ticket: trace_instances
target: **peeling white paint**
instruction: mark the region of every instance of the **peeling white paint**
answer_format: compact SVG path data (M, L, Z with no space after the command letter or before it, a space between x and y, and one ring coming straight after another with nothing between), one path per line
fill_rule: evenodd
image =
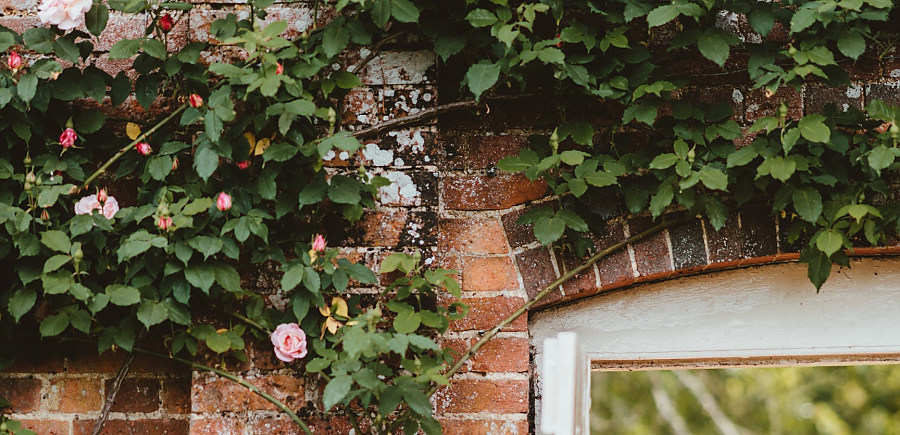
M347 151L343 151L338 155L341 160L348 160L350 156L348 152Z
M380 199L382 203L391 204L395 204L403 206L417 206L421 205L421 197L417 187L410 176L402 172L393 171L385 173L383 176L392 182L390 185L379 188Z
M739 90L735 89L732 94L732 98L735 103L740 103L744 101L744 97L743 93Z
M326 152L327 153L323 156L323 160L328 161L329 161L334 159L336 155L334 151L332 150L330 150Z
M362 152L365 158L370 161L373 166L389 166L394 159L394 152L391 150L382 150L376 143L368 143Z
M854 85L849 86L846 92L846 96L849 98L856 99L861 97L862 93L862 87L856 84L852 84Z

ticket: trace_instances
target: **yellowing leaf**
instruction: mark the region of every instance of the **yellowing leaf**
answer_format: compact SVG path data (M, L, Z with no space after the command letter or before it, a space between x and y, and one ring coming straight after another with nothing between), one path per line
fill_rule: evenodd
M263 138L258 141L255 146L253 150L253 155L257 156L262 155L270 145L272 141L268 138Z
M141 130L139 125L135 123L129 122L126 125L126 133L130 140L136 140L139 135L141 134Z
M343 299L339 297L334 297L332 301L332 306L338 305L335 310L335 314L347 318L348 316L348 307L347 302Z
M246 132L242 135L247 139L250 150L251 155L256 144L256 142L255 135L251 132Z

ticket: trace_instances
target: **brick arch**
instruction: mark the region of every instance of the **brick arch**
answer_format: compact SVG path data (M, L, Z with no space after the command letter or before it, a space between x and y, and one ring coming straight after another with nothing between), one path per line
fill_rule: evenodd
M698 218L666 230L611 254L551 293L536 305L537 310L595 295L599 293L638 284L740 267L797 260L806 241L800 240L790 244L787 240L787 218L770 217L770 208L751 208L732 213L724 227L717 232L706 218ZM567 271L580 265L582 260L569 251L565 253L540 246L531 232L531 226L515 225L517 218L535 206L523 206L507 210L501 217L508 242L515 257L515 262L525 290L531 297ZM606 234L592 236L597 249L603 249L648 229L658 222L648 216L628 217L621 216L608 221ZM872 256L900 254L900 242L893 239L887 247L855 247L850 256Z

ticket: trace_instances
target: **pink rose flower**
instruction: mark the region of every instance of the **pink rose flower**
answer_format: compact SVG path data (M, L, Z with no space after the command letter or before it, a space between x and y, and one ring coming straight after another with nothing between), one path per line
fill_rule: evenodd
M92 0L44 0L39 7L38 15L43 24L57 25L60 30L68 30L77 27L83 23L85 13L89 11L92 6Z
M171 217L163 217L161 216L158 221L157 225L160 230L165 231L166 231L172 228L173 223Z
M178 169L179 167L179 161L177 157L173 157L172 164L172 169L173 171Z
M150 145L148 143L144 142L138 142L140 143L136 144L136 148L139 153L143 155L148 155L152 153L152 149Z
M232 198L228 194L224 192L220 192L216 200L216 205L219 210L223 212L229 210L232 206Z
M243 170L247 169L250 165L250 161L246 160L245 161L237 162L236 165L237 165L239 169Z
M317 235L313 243L312 248L314 250L317 252L321 252L325 250L326 246L326 242L323 236L321 235Z
M203 98L197 94L191 94L189 98L189 102L192 108L198 108L202 106L204 102Z
M97 194L97 198L99 202L103 203L107 201L109 196L106 190L107 189L100 189Z
M163 32L169 32L174 25L174 21L172 17L168 14L164 14L158 19L158 24L160 28Z
M307 353L306 333L295 323L288 324L282 324L278 326L271 336L271 340L277 358L283 361L288 362L305 357Z
M282 74L283 72L283 67L281 63L277 63L276 72L276 74Z
M114 197L110 196L101 204L96 193L82 198L75 204L74 209L75 214L79 215L86 214L92 214L94 210L100 210L103 215L108 219L112 219L119 210L119 206L117 201Z
M59 140L61 145L65 148L69 148L73 146L77 138L77 134L73 128L67 128L61 135Z
M11 70L15 71L21 68L23 64L23 60L21 56L16 52L10 52L8 59L8 65Z

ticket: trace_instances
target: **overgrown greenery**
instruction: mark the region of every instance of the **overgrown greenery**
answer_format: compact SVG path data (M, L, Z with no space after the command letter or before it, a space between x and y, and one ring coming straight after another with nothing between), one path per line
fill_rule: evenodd
M732 53L747 52L750 60L740 65L758 89L801 88L805 83L848 84L846 69L869 50L884 58L897 37L884 29L894 4L885 0L759 2L755 0L657 1L358 0L314 1L315 14L333 7L339 16L291 41L283 37L286 21L261 22L273 0L251 0L249 16L218 19L209 28L217 43L193 42L173 53L167 52L168 34L160 18L191 8L189 3L148 0L97 1L85 17L88 33L36 27L21 35L0 28L0 49L22 53L29 61L22 69L0 71L0 129L7 145L0 148L0 253L12 279L0 292L0 325L8 334L36 327L43 336L96 336L101 352L114 346L129 350L142 329L166 336L173 355L192 355L205 350L242 358L246 333L263 338L278 324L298 322L309 335L314 354L304 368L329 380L323 398L326 409L358 402L374 432L439 432L428 398L435 384L446 383L445 364L453 359L433 341L465 307L434 304L438 292L460 293L448 270L422 270L417 257L400 253L382 263L381 272L401 271L405 276L370 299L346 290L376 284L376 275L363 265L339 258L338 251L310 251L325 214L335 210L352 226L388 181L365 171L323 170L322 157L332 150L356 152L359 140L339 125L337 113L344 94L362 84L340 54L350 45L379 47L403 34L437 53L446 66L444 87L459 88L462 99L538 93L565 102L552 115L545 135L532 137L531 148L500 162L499 168L546 181L559 197L576 199L557 210L542 206L522 217L542 243L572 242L580 254L591 248L578 236L601 226L580 200L611 188L634 214L648 210L656 218L674 205L705 216L720 229L735 206L761 202L791 218L790 241L808 240L801 256L816 287L824 282L833 263L847 264L846 248L858 237L876 245L897 229L900 208L882 200L892 195L888 175L896 169L899 109L881 103L789 119L785 105L778 116L762 118L745 132L732 118L729 104L705 105L678 99L692 78L677 75L669 64L679 59L707 60L722 67ZM94 66L96 37L105 29L110 11L150 16L146 37L114 43L108 57L134 60L135 80L123 73L113 78ZM73 214L73 203L99 186L134 198L134 204L112 217ZM284 310L275 309L240 281L242 276L266 275L280 281ZM131 99L159 116L141 129L138 122L106 117L91 101L117 108ZM738 35L716 24L731 13L745 18L751 32ZM600 102L612 125L596 129L584 108ZM195 315L212 309L235 320L223 328ZM74 148L63 148L57 136L70 125L80 136ZM222 211L213 201L221 191L230 194L234 207ZM641 147L624 139L634 132L649 136ZM143 141L155 151L148 156L133 150ZM734 141L747 136L753 143L738 150ZM190 104L192 93L204 98L205 105ZM777 25L787 36L768 39Z

